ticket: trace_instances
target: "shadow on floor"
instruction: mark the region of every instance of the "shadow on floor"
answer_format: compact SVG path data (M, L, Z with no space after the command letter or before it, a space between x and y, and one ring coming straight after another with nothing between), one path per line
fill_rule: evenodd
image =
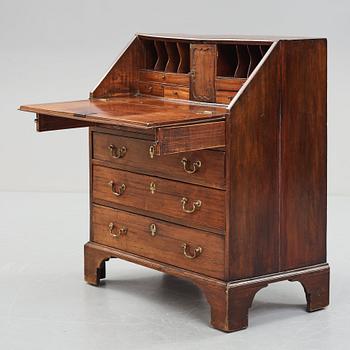
M158 273L154 275L137 277L138 273L136 273L134 278L120 279L109 279L101 281L101 287L114 290L118 293L132 294L138 298L147 298L148 302L156 303L157 307L163 308L169 312L176 312L184 315L187 322L189 317L194 321L208 325L210 322L210 308L206 300L204 295L198 287L189 281L171 276L166 274ZM277 289L275 284L270 286L257 293L254 299L252 307L249 312L250 323L255 324L270 323L297 316L305 309L306 302L302 303L304 298L302 287L296 289L290 282L281 282ZM274 301L269 300L278 300L278 302Z

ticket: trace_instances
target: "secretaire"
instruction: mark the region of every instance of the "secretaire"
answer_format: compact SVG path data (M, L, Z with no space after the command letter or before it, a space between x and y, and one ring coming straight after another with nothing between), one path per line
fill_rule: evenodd
M85 246L85 280L96 286L105 275L105 262L111 258L119 258L183 278L189 279L202 289L211 307L211 322L214 327L226 331L236 331L248 326L248 310L257 291L271 283L285 280L301 282L306 294L308 312L328 306L329 294L329 268L326 262L326 88L326 39L225 37L137 34L86 100L21 106L21 110L36 113L37 131L45 131L88 126L90 137L90 206L91 216L90 239Z

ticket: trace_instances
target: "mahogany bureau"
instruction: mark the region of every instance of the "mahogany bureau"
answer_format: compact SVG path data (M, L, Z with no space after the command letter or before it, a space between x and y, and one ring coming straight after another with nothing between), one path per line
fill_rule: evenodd
M36 113L37 131L44 131L89 126L90 140L90 203L91 217L90 240L85 246L85 280L95 286L105 277L105 262L111 258L119 258L189 280L201 288L211 307L211 322L213 327L225 331L235 331L248 327L248 310L257 291L271 283L285 280L301 282L305 290L308 312L323 308L329 304L329 267L326 261L326 104L327 100L326 39L242 37L213 37L137 34L86 100L21 106L21 110Z

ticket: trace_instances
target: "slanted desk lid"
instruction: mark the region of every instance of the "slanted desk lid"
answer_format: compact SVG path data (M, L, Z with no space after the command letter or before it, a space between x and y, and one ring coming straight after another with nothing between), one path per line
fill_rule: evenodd
M161 127L188 124L211 121L217 121L224 118L227 112L225 108L220 106L201 105L193 102L180 102L142 96L125 96L108 99L98 99L64 102L28 105L21 106L19 110L32 112L49 116L60 117L72 120L86 121L88 126L89 123L131 127L141 129L157 128Z
M177 153L209 148L225 147L225 121L226 109L222 107L199 104L194 102L180 102L142 96L124 96L119 98L86 100L21 106L20 110L37 113L37 131L55 130L95 125L106 126L126 127L138 130L154 130L154 153L158 155Z

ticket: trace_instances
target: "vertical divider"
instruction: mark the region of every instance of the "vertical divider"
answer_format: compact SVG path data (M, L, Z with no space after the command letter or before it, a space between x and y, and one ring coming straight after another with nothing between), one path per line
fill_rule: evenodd
M261 48L257 45L248 45L248 51L250 60L249 65L248 72L247 76L249 76L261 60L262 56L260 49Z
M177 47L179 55L179 64L177 70L178 73L188 73L190 70L190 58L189 54L190 50L190 47L188 43L185 43L177 42Z
M238 65L238 58L237 49L237 45L233 45L233 63L232 61L233 69L233 78L235 75L235 73L237 69Z
M144 40L143 42L143 46L145 51L144 68L153 70L157 60L157 54L155 46L153 40Z
M157 60L155 65L154 70L159 71L164 71L168 60L168 57L164 42L162 41L155 41L155 46L157 54Z
M250 61L250 59L247 45L238 45L236 46L238 65L237 63L237 67L235 71L234 77L241 78L247 78L249 69Z
M179 54L176 43L174 42L165 42L165 45L168 58L165 68L165 72L174 72L176 73L178 69L180 59Z
M260 45L260 51L262 56L264 56L268 50L270 46L271 45Z
M237 56L236 49L234 45L225 44L221 44L217 46L218 53L217 64L217 76L220 76L233 77L237 66Z

